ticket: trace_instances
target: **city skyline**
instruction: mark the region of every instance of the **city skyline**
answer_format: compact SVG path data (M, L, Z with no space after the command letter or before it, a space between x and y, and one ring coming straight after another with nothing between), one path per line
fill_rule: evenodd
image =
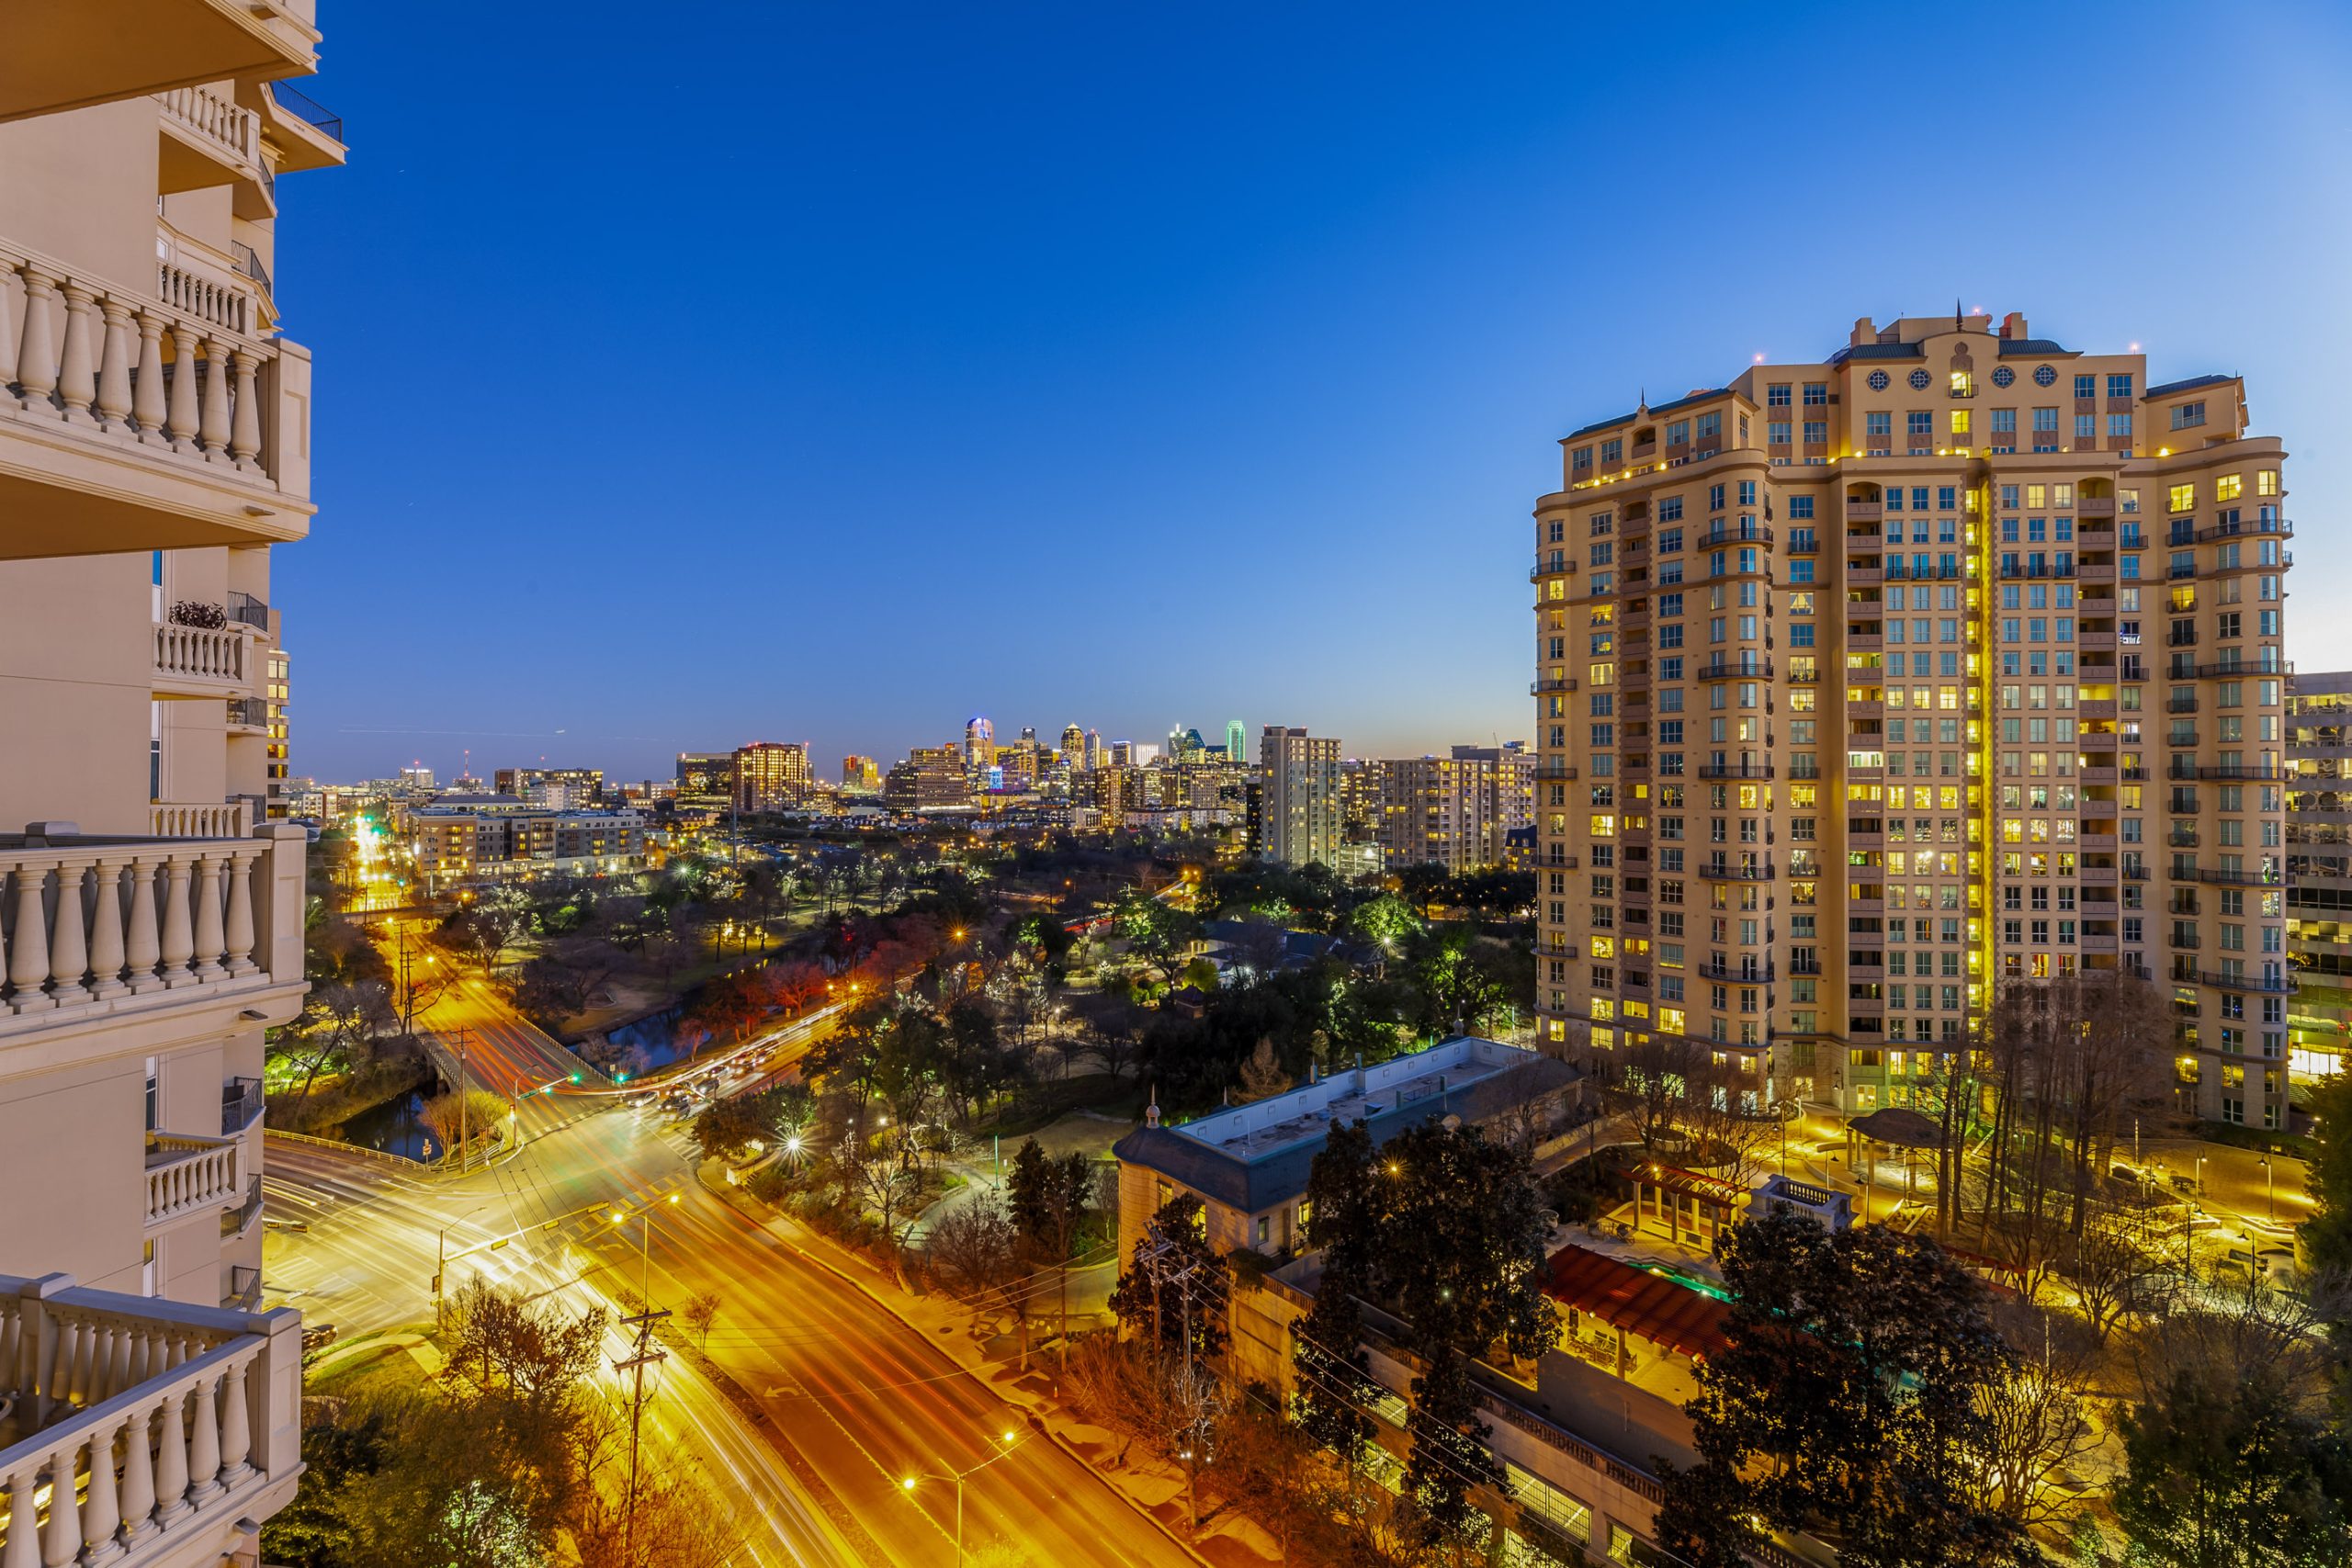
M820 754L904 752L978 708L1152 739L1182 712L1303 723L1370 753L1413 754L1522 726L1524 529L1570 429L1735 376L1753 355L1818 359L1853 316L2020 310L2060 342L2143 344L2153 378L2242 371L2291 454L2314 518L2346 494L2346 463L2318 439L2348 310L2324 258L2352 250L2335 97L2352 22L2314 7L2227 17L2169 6L2099 32L2104 73L2155 81L2185 57L2266 89L2233 105L2233 138L2193 138L2165 155L2166 186L2259 209L2262 245L2165 246L2153 265L2086 267L2066 232L2084 210L2071 163L2017 159L1982 207L1966 260L1897 241L1838 247L1804 205L1758 203L1741 246L1806 264L1726 270L1702 246L1588 243L1595 221L1664 241L1690 223L1672 207L1619 209L1596 160L1634 122L1652 129L1632 167L1723 171L1713 100L1725 81L1803 78L1854 47L1852 17L1724 18L1680 41L1674 73L1587 73L1563 92L1558 62L1642 56L1657 46L1639 19L1501 12L1435 30L1397 17L1260 17L1247 51L1208 28L1133 49L1126 21L1069 28L946 14L914 30L846 14L739 17L740 54L776 62L770 91L712 94L699 39L598 24L595 7L506 74L488 141L474 130L468 66L390 11L347 10L319 95L372 133L344 177L291 191L279 284L292 325L320 354L318 493L334 519L287 560L299 774L372 773L455 735L594 738L610 766L777 729L819 740ZM636 119L690 117L705 155L613 130L592 161L554 155L581 82L613 70L626 38ZM582 264L580 218L624 188L662 193L662 252L688 269ZM526 428L479 416L435 427L429 491L410 473L413 411L501 408L526 361L559 393ZM1815 176L1865 209L1918 167L1904 137L1884 137ZM687 387L639 380L659 321L695 317L719 335ZM540 577L445 570L526 522L562 530ZM2082 106L2060 95L2008 95L2004 136L2060 146L2085 133ZM1886 60L1950 58L1938 18L1872 15L1871 46ZM428 354L380 353L385 321L436 321L459 299L465 329ZM2347 587L2342 547L2317 528L2297 541L2304 593ZM2352 668L2352 626L2310 621L2293 652L2307 668ZM2053 22L2001 46L2029 52L2057 38ZM719 318L761 323L764 345L741 344ZM911 90L942 118L903 115Z

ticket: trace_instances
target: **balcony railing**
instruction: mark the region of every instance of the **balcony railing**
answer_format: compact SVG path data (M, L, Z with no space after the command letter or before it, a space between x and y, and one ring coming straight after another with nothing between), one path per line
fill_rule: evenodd
M223 1293L222 1309L250 1313L258 1310L262 1289L262 1271L257 1268L243 1266L231 1266L229 1284Z
M243 1145L237 1139L187 1134L151 1134L145 1172L147 1192L145 1224L152 1230L194 1213L218 1209L239 1199L244 1188Z
M227 595L226 612L229 621L266 632L269 629L269 605L253 595L240 591L232 591Z
M200 87L181 87L155 96L168 118L184 130L212 144L232 162L258 166L258 118L254 112Z
M1713 659L1691 670L1691 678L1698 680L1744 679L1770 679L1773 675L1772 662L1770 659L1750 658L1738 660Z
M245 492L232 506L205 496L213 512L232 511L243 527L271 513L290 468L282 459L300 438L302 422L292 413L265 420L264 408L280 402L287 348L254 335L244 296L167 263L160 265L161 296L138 293L1 239L0 276L13 276L22 310L0 310L0 428L72 453L64 467L94 457L216 485L225 482ZM175 498L141 494L136 500L171 511ZM92 475L88 485L121 488L120 477ZM42 455L43 467L58 467L59 458Z
M2192 879L2201 883L2219 886L2280 886L2285 883L2281 873L2275 868L2246 870L2197 866L2189 869L2186 876L2177 869L2174 874L2177 880Z
M256 678L252 633L243 627L206 627L164 623L153 625L153 676L163 689L220 694L254 686Z
M9 1568L102 1562L124 1568L223 1561L251 1547L240 1523L272 1514L290 1498L299 1471L300 1317L289 1309L259 1314L77 1288L62 1275L39 1279L0 1276L0 1406L10 1412L4 1430L13 1440L0 1450L0 1562Z
M2193 765L2177 761L2168 768L2167 777L2176 780L2214 780L2283 783L2285 776L2276 765L2241 764Z
M320 105L282 80L271 80L269 89L273 97L281 108L338 143L345 141L342 117Z
M19 1033L60 1024L236 998L300 982L304 841L298 829L270 829L266 837L229 840L124 839L81 836L68 824L51 823L29 834L0 836L0 956L5 956L5 978L0 978L0 1043Z
M2297 988L2297 982L2290 977L2272 978L2244 973L2199 971L2196 975L2197 983L2207 987L2245 993L2282 996L2293 993Z
M1771 763L1713 763L1701 766L1697 771L1697 776L1703 780L1772 780L1775 776L1775 771Z
M227 701L227 722L232 728L254 730L266 729L268 722L267 704L264 699L254 697L232 697Z
M1736 864L1721 862L1707 862L1696 867L1696 874L1706 880L1754 881L1771 880L1777 874L1770 861L1749 864Z
M154 837L165 839L224 839L247 837L253 825L253 811L247 800L240 799L217 803L151 803L151 830Z
M252 1077L237 1077L223 1084L221 1133L224 1137L233 1137L245 1132L264 1113L265 1102L263 1079Z

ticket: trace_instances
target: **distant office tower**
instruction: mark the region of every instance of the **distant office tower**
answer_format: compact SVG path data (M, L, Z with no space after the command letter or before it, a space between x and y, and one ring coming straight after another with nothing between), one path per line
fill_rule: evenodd
M584 809L600 802L605 778L601 769L557 768L507 768L493 770L493 791L556 810Z
M1132 765L1136 761L1135 743L1125 740L1114 740L1110 747L1111 762L1114 765Z
M435 786L435 771L431 768L418 763L400 768L399 774L401 783L404 785L420 789L430 789Z
M1079 726L1073 724L1065 728L1060 739L1060 750L1065 764L1073 772L1083 771L1087 765L1086 748L1086 732Z
M964 761L967 773L977 773L993 764L995 761L992 724L986 716L975 716L968 720L965 730Z
M2310 1084L2341 1070L2347 1049L2347 1025L2352 1023L2352 851L2346 823L2352 815L2352 672L2298 673L2290 680L2286 739L2288 761L2285 881L2288 953L2299 987L2288 1013L2290 1085Z
M740 809L750 811L785 810L805 802L813 784L808 742L755 742L738 749L735 754L737 765L736 787Z
M2241 379L2217 374L2149 387L2142 355L2083 352L2032 336L2018 314L1862 321L1823 363L1745 366L1727 386L1587 424L1563 442L1565 486L1535 505L1535 693L1542 766L1538 1003L1546 1041L1589 1058L1665 1039L1745 1075L1733 1103L1758 1110L1788 1096L1852 1113L1916 1103L1939 1059L1963 1050L2005 988L2082 971L2137 973L2160 987L2174 1030L2149 1049L2175 1077L2180 1106L2230 1123L2286 1126L2288 964L2277 865L2282 811L2284 500L2281 442L2250 430Z
M1021 731L1020 738L1023 742L1034 745L1036 739L1036 733L1034 727L1024 726Z
M1340 740L1311 738L1305 728L1268 726L1261 734L1260 763L1263 784L1262 827L1263 851L1268 857L1288 864L1338 864L1342 839Z
M906 761L893 766L884 779L885 802L895 811L965 806L970 798L971 782L966 768L966 754L952 743L938 748L914 748Z
M840 776L842 788L848 793L871 794L880 790L881 774L875 760L868 756L851 754L842 759Z
M1246 731L1242 721L1236 718L1229 721L1226 728L1226 744L1227 760L1237 764L1246 763L1248 760Z
M1098 731L1091 728L1084 733L1083 769L1091 772L1103 764L1103 746Z
M686 799L702 798L731 799L734 795L738 755L731 751L706 753L681 752L677 756L675 780L679 797Z

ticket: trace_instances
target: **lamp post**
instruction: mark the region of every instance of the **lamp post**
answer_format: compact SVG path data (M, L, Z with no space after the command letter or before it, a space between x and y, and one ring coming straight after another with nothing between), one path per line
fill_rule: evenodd
M901 1490L911 1495L921 1480L927 1479L950 1482L955 1485L956 1497L956 1562L958 1568L963 1568L965 1558L963 1522L965 1482L972 1475L1002 1459L1017 1446L1017 1431L1008 1428L997 1439L1001 1448L989 1458L964 1471L945 1473L921 1472L901 1478Z
M2276 1219L2275 1203L2275 1179L2271 1162L2267 1156L2259 1158L2258 1163L2265 1173L2266 1188L2266 1201L2267 1217L2274 1223Z

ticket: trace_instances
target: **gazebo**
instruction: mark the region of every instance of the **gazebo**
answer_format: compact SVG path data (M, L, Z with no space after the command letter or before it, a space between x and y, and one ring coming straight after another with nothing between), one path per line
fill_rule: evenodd
M1908 1107L1887 1107L1855 1119L1848 1124L1848 1155L1849 1169L1859 1162L1862 1167L1864 1185L1863 1218L1867 1219L1869 1189L1873 1185L1877 1159L1869 1153L1870 1145L1882 1145L1902 1150L1905 1172L1905 1201L1910 1202L1916 1192L1916 1168L1913 1151L1923 1148L1940 1149L1944 1141L1941 1128L1931 1117ZM1857 1160L1858 1144L1864 1157Z

